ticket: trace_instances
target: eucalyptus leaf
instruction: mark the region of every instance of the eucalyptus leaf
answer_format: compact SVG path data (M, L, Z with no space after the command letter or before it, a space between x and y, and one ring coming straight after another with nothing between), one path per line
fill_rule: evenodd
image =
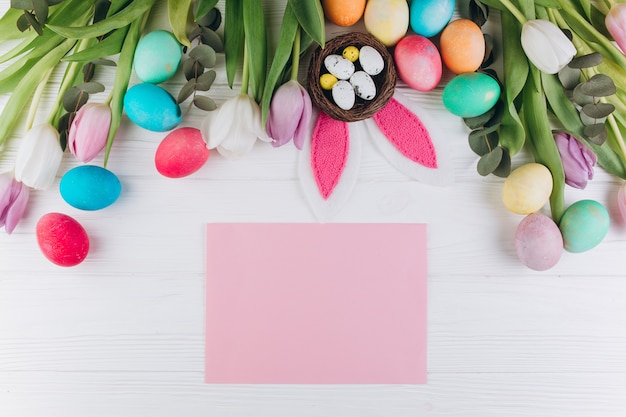
M96 59L90 62L95 65L110 66L114 67L118 64L116 62L110 59L109 59L99 58L101 59Z
M27 31L30 27L31 25L29 19L27 18L25 13L22 13L19 17L16 22L16 27L17 27L19 31L23 32Z
M63 58L64 61L75 61L84 62L95 61L104 57L118 54L121 50L125 38L129 27L123 27L112 32L110 36L109 36L87 49L69 55ZM114 61L108 60L110 62Z
M183 102L192 95L195 90L196 83L196 79L190 79L184 84L179 93L177 99L177 103L179 104Z
M29 25L36 31L39 36L43 35L43 30L42 26L37 19L33 13L26 11L24 13L24 17L25 17Z
M574 89L580 82L581 74L581 70L577 69L568 66L564 66L557 74L558 78L562 85L564 89L570 90Z
M500 163L496 169L491 173L494 175L499 177L504 178L508 177L511 172L511 158L508 152L505 148L501 148L503 149L502 159Z
M32 0L11 0L10 3L10 7L13 8L23 10L32 10L33 8L33 4Z
M220 52L218 53L224 52L224 44L221 38L215 31L210 28L206 27L201 27L201 39L203 43L213 48L215 52Z
M225 7L225 21L224 34L225 56L225 62L228 85L232 88L237 68L243 56L244 44L244 28L242 16L243 4L243 0L226 0Z
M88 82L75 86L80 90L90 94L95 94L106 91L105 90L105 86L101 83L97 82Z
M196 89L202 91L208 91L211 87L216 78L216 72L213 70L209 70L198 77L196 81Z
M265 20L262 2L255 0L243 0L243 18L245 38L246 53L248 58L249 78L252 95L257 103L260 102L263 93L267 70L267 44Z
M581 106L595 102L594 101L594 99L592 95L586 94L584 93L582 88L583 84L582 82L581 84L579 84L573 89L572 94L572 98L575 103Z
M494 115L496 111L496 107L494 105L491 109L481 115L469 118L462 118L467 127L471 129L476 129L485 125Z
M471 133L468 137L468 142L471 149L475 154L482 156L490 152L498 146L499 139L497 134L477 135L471 135Z
M89 93L86 92L76 87L71 87L73 88L68 89L64 95L62 100L62 104L64 109L69 112L76 111L85 104L86 104L89 98Z
M597 145L602 145L606 141L607 135L607 130L604 123L600 123L596 124L590 125L584 128L584 133L587 138L593 143Z
M34 15L40 24L40 25L44 25L48 18L49 8L46 0L31 0L33 8Z
M608 103L604 103L598 102L600 103L596 103L588 104L582 107L582 111L588 116L595 119L601 119L606 117L610 114L615 111L615 105Z
M85 82L89 82L93 77L95 73L95 64L91 62L89 62L84 65L82 70L83 74L83 78Z
M477 166L477 171L481 176L485 176L490 174L497 169L502 161L503 156L504 152L502 147L497 147L490 152L482 156L479 160Z
M603 60L603 58L601 54L597 52L592 53L581 56L573 58L567 66L568 67L577 69L594 67L601 64Z
M186 28L191 5L191 0L167 0L168 10L168 17L171 29L178 42L185 46L190 47L191 45L186 33Z
M470 132L469 137L470 139L474 137L482 137L494 132L498 130L499 126L500 125L496 124L495 125L487 127L481 129L477 129Z
M198 61L202 66L206 68L210 68L214 66L216 62L216 54L212 47L206 45L200 44L193 48L189 53L189 57Z
M215 110L217 107L217 103L216 105L215 101L208 97L204 96L196 95L193 100L193 104L198 108L202 110L209 111Z
M295 15L302 29L317 43L323 48L325 44L325 30L324 15L322 6L319 0L288 0L288 3Z
M184 60L182 66L185 77L188 80L194 79L198 77L203 73L205 69L197 60L190 58Z
M612 95L616 93L616 86L611 78L604 74L596 74L587 81L580 85L580 92L589 96L602 97Z

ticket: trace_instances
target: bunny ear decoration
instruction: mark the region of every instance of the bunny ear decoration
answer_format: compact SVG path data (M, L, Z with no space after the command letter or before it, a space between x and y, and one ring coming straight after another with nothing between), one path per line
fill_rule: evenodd
M418 116L419 106L396 91L386 106L377 113L370 119L362 121L369 136L379 150L394 167L410 177L419 181L433 185L443 186L451 184L454 179L454 174L450 151L444 143L434 138L445 138L445 134L438 124L429 119L426 114Z
M322 221L331 219L347 202L357 181L360 166L361 154L361 145L359 140L350 141L350 123L335 120L320 110L317 117L313 115L313 120L317 120L309 136L311 141L305 141L304 146L300 154L298 166L300 182L305 195L317 218Z

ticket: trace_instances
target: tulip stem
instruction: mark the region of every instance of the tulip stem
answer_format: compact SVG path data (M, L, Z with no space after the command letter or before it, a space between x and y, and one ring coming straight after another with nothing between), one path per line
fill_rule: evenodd
M500 0L501 4L519 21L521 25L524 25L527 21L526 17L525 17L519 9L509 0Z
M26 131L28 131L32 128L37 110L40 101L44 90L47 84L49 78L52 72L53 68L50 68L44 75L41 81L38 85L34 93L27 117L26 124Z
M299 63L300 53L300 48L301 30L298 26L296 33L294 42L292 50L292 57L291 80L297 80L298 78Z
M246 46L244 42L244 46L243 69L242 81L241 90L241 94L248 94L249 80L249 62L247 46Z

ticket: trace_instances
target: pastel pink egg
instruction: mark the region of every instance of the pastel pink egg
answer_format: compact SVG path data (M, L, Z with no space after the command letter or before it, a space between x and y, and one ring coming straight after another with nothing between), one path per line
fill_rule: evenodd
M157 148L155 155L155 164L158 172L164 176L171 178L178 178L187 176L199 170L206 162L209 156L210 152L203 139L199 129L188 127L176 129L168 134L162 141Z
M514 239L516 252L522 263L531 269L541 271L549 269L556 265L560 259L564 248L564 242L560 229L552 219L540 213L535 212L526 216L520 223L516 230Z
M67 215L60 213L49 213L40 218L36 226L36 236L37 242L41 251L46 258L57 265L67 267L76 265L82 262L88 254L90 245L89 238L85 230L78 221Z
M396 46L394 52L394 60L399 77L410 87L418 91L426 92L434 89L441 80L442 72L442 61L441 56L436 46L428 39L420 35L408 35L401 39Z

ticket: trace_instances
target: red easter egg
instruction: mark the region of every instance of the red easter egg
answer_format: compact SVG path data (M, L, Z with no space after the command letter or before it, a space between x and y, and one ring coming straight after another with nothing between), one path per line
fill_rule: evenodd
M394 52L394 60L398 75L408 86L418 91L426 92L435 88L441 79L442 73L442 63L441 56L437 48L429 39L419 35L408 35L401 39L396 46Z
M76 220L69 216L61 213L49 213L40 218L36 226L36 234L37 242L42 252L46 258L55 264L61 266L74 266L82 262L87 256L89 249L89 238L84 228Z
M187 176L195 172L201 168L208 159L210 152L203 139L200 130L189 127L177 128L166 136L159 145L155 154L155 164L158 172L164 176L171 178L178 178Z

